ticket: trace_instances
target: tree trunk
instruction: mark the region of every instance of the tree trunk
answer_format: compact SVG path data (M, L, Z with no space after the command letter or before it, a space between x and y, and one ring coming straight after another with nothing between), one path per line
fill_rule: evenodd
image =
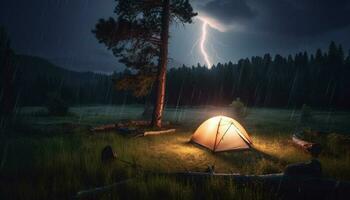
M152 121L151 125L154 127L161 128L162 124L162 116L163 112L165 95L166 79L166 70L168 58L168 47L169 29L170 9L169 0L164 0L163 3L162 22L160 54L158 68L156 83L156 95L154 108L153 112Z

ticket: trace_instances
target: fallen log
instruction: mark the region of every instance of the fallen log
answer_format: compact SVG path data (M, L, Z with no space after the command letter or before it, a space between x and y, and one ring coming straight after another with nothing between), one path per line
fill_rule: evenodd
M146 126L150 124L150 121L146 121L142 120L139 121L135 120L132 120L128 121L121 121L115 124L107 124L94 127L90 129L92 132L107 131L114 130L118 130L116 129L123 131L127 129L129 130L133 130L129 127L136 126ZM136 128L132 128L134 129Z
M116 124L105 124L107 125L103 125L91 128L90 131L95 132L106 131L115 130L117 128Z
M132 120L129 122L131 125L140 126L147 126L151 124L151 121L143 120Z
M150 121L140 120L128 120L126 121L121 121L117 123L113 124L107 124L94 127L90 129L91 132L95 132L110 131L116 130L122 133L129 134L134 133L138 135L138 136L155 135L159 134L175 132L175 129L164 130L158 131L147 131L140 135L138 134L141 132L150 125ZM167 122L163 122L163 125L168 125L171 123Z
M292 137L292 140L294 144L302 149L306 152L311 154L312 156L316 157L321 153L322 149L321 145L319 143L315 143L306 141L299 138L298 137L298 136L294 134Z
M89 197L95 195L108 191L109 191L116 187L120 185L125 184L133 180L134 179L127 179L122 181L121 181L113 183L113 184L108 185L94 188L86 190L78 191L74 198L75 199L80 199L85 197Z
M191 181L196 183L198 187L207 180L213 179L220 179L226 181L232 181L239 187L255 186L262 187L263 191L272 192L277 195L279 199L289 200L290 199L319 199L317 200L330 199L347 200L350 194L350 181L340 181L317 177L292 176L282 173L262 175L247 175L233 174L209 172L179 172L177 173L153 173L145 174L146 178L152 176L160 176L173 177L181 181ZM75 199L81 199L85 197L90 197L105 192L113 190L113 188L131 181L135 180L137 179L127 179L113 184L80 191L75 195Z
M279 196L279 199L320 199L318 200L327 199L348 199L350 192L350 181L340 181L316 177L295 176L287 175L283 173L262 175L251 175L229 174L221 173L199 172L182 172L173 174L174 176L183 180L188 180L189 179L199 184L208 179L217 178L229 181L233 181L238 186L246 187L248 185L254 185L259 184L264 190L273 192Z
M176 129L166 129L168 130L153 131L148 131L144 132L143 136L153 135L166 134L175 133Z

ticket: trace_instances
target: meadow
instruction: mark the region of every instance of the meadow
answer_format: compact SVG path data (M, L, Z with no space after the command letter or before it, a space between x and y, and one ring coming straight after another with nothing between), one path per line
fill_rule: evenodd
M47 117L43 108L37 107L23 108L18 112L17 119L19 125L1 136L0 145L0 199L72 199L78 191L105 185L130 178L134 180L94 197L86 197L82 199L153 199L157 198L168 199L219 199L223 197L227 199L270 199L274 196L258 188L236 187L234 183L212 179L200 185L175 180L171 178L158 176L147 176L147 174L192 171L205 171L209 165L215 165L215 172L247 174L261 174L280 173L290 163L306 161L312 157L293 145L291 141L291 134L300 127L300 110L267 109L263 108L249 108L247 117L240 121L252 138L255 147L259 152L250 150L225 152L213 154L209 151L189 142L191 135L202 121L216 115L232 116L232 110L227 107L195 107L167 108L165 112L165 121L170 121L177 129L176 134L142 137L131 137L123 135L115 131L92 133L89 129L94 126L116 122L123 119L142 119L143 107L138 105L130 106L96 106L74 107L70 108L70 115L65 117ZM350 180L350 154L345 147L332 137L334 133L345 136L349 134L350 128L348 121L350 117L350 112L322 111L313 111L312 122L304 125L304 129L320 131L322 135L317 139L325 148L319 158L325 177L343 180ZM100 158L101 150L107 145L111 145L117 154L118 159L110 164L102 164Z

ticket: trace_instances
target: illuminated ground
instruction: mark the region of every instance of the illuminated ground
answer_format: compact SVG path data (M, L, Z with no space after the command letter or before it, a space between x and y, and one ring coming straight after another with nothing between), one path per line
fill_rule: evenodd
M23 111L21 118L24 123L23 127L19 127L15 134L0 141L0 155L6 158L1 167L2 175L4 182L0 182L1 193L7 197L20 198L45 199L55 197L59 199L70 197L79 190L108 184L116 181L135 176L136 170L118 161L106 166L100 163L100 152L105 145L111 145L117 153L120 159L143 166L137 172L164 172L193 171L204 171L208 165L215 165L215 171L248 174L264 174L281 172L287 164L295 162L308 160L310 157L299 149L294 147L290 141L291 134L297 125L298 111L261 109L251 110L247 118L242 122L251 136L257 151L252 150L220 153L214 154L209 151L188 142L194 129L205 119L216 114L230 115L228 108L167 109L166 118L180 124L176 133L171 135L154 136L134 138L123 136L116 132L105 132L93 134L88 131L90 124L102 124L125 118L136 119L142 111L142 107L82 107L71 109L75 113L69 117L59 118L41 116L39 108L29 108ZM326 177L350 180L350 152L336 154L326 151L320 158ZM350 113L334 113L318 112L314 115L315 121L310 127L347 134L349 129L347 122ZM167 185L172 188L179 187L181 191L189 187L158 179L153 185Z

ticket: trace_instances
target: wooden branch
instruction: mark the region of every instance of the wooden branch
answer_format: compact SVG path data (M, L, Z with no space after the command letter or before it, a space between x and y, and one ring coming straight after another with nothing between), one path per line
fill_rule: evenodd
M108 185L94 188L86 190L83 190L76 193L75 199L78 199L93 195L96 195L103 192L111 190L116 187L120 185L125 184L133 180L134 179L128 179L121 181Z
M176 129L167 129L169 130L154 131L148 131L144 132L143 136L154 135L164 134L175 133Z
M286 175L282 173L262 175L245 175L235 174L203 172L180 172L178 173L148 173L144 176L161 176L172 177L184 181L193 181L200 184L209 179L214 178L218 178L227 181L233 181L238 186L246 187L248 185L254 185L259 184L265 192L267 191L277 195L283 199L348 199L350 188L350 181L339 181L325 178L301 176L294 176ZM118 186L136 179L128 179L123 181L117 182L110 185L95 188L87 190L79 191L74 198L79 199L85 197L89 197L104 192L109 191Z
M314 143L303 140L297 137L298 136L294 134L292 137L292 140L294 144L301 148L306 152L307 152L314 156L318 156L321 153L322 149L321 145L318 143Z
M281 179L284 175L283 173L272 174L262 175L242 175L238 173L235 173L231 174L227 173L197 172L179 172L181 173L176 173L172 174L178 177L185 178L189 178L194 180L198 180L202 181L204 179L216 177L214 178L221 178L227 180L234 180L236 184L237 183L244 183L255 182L259 180L261 181L264 180L266 181L271 180L277 180Z
M95 132L103 131L107 131L116 129L116 124L105 124L107 125L103 125L91 128L90 131Z

